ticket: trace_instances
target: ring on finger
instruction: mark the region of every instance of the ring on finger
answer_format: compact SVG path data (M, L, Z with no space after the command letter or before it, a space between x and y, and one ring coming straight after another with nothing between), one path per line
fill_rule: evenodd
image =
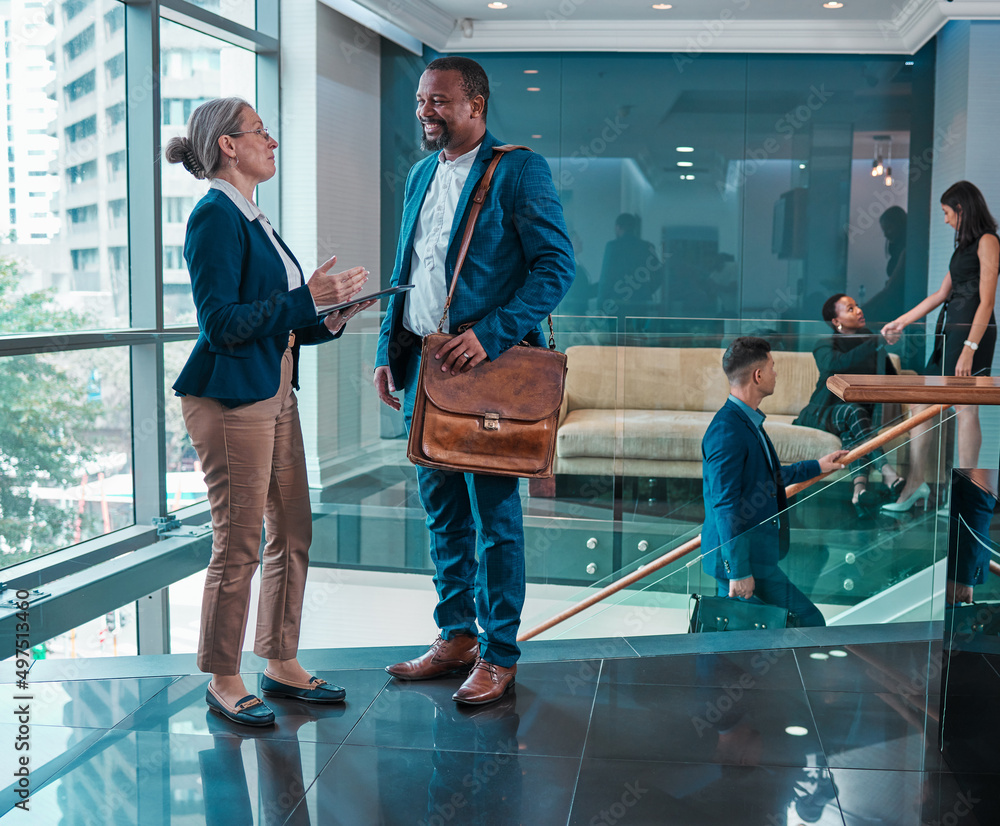
M468 360L472 358L472 355L468 353L464 353L462 354L465 359Z

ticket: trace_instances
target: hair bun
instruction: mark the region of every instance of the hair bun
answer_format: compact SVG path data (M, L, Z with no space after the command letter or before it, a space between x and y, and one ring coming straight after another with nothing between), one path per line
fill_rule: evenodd
M164 155L168 163L181 163L187 171L197 179L203 179L207 177L205 168L198 158L190 141L187 137L174 137L168 143Z

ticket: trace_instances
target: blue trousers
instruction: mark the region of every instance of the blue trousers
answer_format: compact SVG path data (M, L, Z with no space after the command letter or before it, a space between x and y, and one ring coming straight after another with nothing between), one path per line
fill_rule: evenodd
M790 617L789 624L802 627L809 626L826 626L825 620L820 611L803 592L794 585L780 568L774 567L761 576L754 574L755 586L753 595L748 601L768 604L786 608L795 617ZM717 594L728 598L730 585L729 580L720 578L717 581Z
M479 635L481 656L487 661L506 668L516 663L521 653L516 641L525 594L524 534L518 478L444 471L417 466L418 489L430 535L430 554L435 567L434 581L438 596L434 617L445 639L461 634ZM403 404L404 419L409 433L420 361L419 353L415 352L408 365Z

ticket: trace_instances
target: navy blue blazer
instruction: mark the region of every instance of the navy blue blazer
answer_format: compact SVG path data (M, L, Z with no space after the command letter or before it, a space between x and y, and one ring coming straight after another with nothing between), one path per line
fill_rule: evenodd
M463 323L475 321L474 332L490 359L495 359L505 350L525 339L536 345L545 344L538 323L554 310L571 285L575 272L574 256L549 166L542 156L524 150L508 152L499 163L473 234L448 315L452 333ZM401 225L391 285L409 284L414 236L423 201L438 165L437 152L414 164L407 177ZM405 293L391 297L380 331L375 367L389 365L396 388L403 388L413 338L402 326ZM502 144L487 131L460 197L451 229L445 268L448 285L452 277L474 193L493 156L492 147Z
M178 394L214 398L230 407L271 398L278 392L282 357L291 331L295 331L293 386L298 389L297 375L298 351L300 344L316 344L336 338L318 318L310 292L305 285L289 291L285 265L259 220L250 221L223 191L211 188L195 207L187 223L184 256L189 268L200 333L192 352L173 387ZM302 273L300 265L279 237L278 241Z
M779 520L778 514L788 506L783 487L820 474L819 461L809 460L781 467L770 439L766 439L776 472L772 471L754 425L744 411L731 400L727 400L708 427L702 443L703 467L703 495L706 514L702 532L703 567L708 574L718 579L741 579L751 576L767 576L768 569L773 569L788 550L787 516Z

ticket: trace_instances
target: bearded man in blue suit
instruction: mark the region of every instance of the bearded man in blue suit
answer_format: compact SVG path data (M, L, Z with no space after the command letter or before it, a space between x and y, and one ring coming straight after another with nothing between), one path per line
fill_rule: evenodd
M436 152L413 166L408 175L392 285L413 284L413 290L391 297L380 333L374 382L381 401L399 411L396 390L404 391L402 409L409 429L421 357L421 338L437 331L475 191L500 142L485 129L490 90L486 73L474 60L448 56L431 62L420 78L416 113L423 130L422 147ZM427 514L438 601L434 617L442 632L424 655L385 669L400 680L421 680L469 670L468 677L452 699L475 706L498 700L513 684L519 652L516 639L525 592L524 535L517 478L440 471L417 466L420 500ZM522 341L544 345L539 324L569 290L575 269L574 255L548 165L542 156L516 149L502 157L478 219L443 330L458 334L434 354L436 368L453 372L473 370Z
M848 451L839 450L815 460L808 460L781 467L775 448L763 428L765 416L758 408L762 400L774 392L777 376L769 343L761 338L746 336L735 339L723 356L723 369L730 383L730 394L726 403L713 419L703 439L703 495L706 514L702 532L703 569L717 580L717 595L783 606L793 615L791 624L820 627L826 623L820 611L788 578L777 563L789 550L789 531L785 487L843 467L840 460Z

